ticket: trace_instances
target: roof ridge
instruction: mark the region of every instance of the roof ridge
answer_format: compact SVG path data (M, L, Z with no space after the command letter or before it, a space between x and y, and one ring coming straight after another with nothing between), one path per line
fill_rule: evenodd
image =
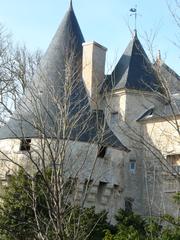
M129 76L129 72L132 62L132 54L134 46L134 43L137 38L137 35L135 35L131 41L130 44L132 42L131 54L130 57L131 55L129 63L127 70L127 81L125 82L127 83ZM126 88L126 83L125 85Z

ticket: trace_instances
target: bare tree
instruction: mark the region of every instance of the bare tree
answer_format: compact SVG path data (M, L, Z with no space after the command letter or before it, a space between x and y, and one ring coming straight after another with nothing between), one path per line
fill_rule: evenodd
M103 194L108 184L111 180L109 176L111 171L114 171L118 166L123 165L123 159L125 154L128 150L122 145L109 128L104 117L102 110L91 110L85 87L81 76L82 67L76 52L72 49L63 56L63 68L58 65L56 71L56 75L48 78L48 74L51 69L42 61L41 66L47 66L44 68L39 67L34 79L27 87L25 95L19 103L16 111L10 121L5 127L8 132L13 135L15 139L7 140L10 148L16 148L20 144L20 152L17 156L16 152L11 154L5 151L1 150L1 162L3 166L3 172L8 175L15 174L17 169L23 169L31 183L31 188L28 194L30 195L31 209L33 210L35 225L34 224L35 239L49 240L49 233L56 239L62 240L67 239L81 240L89 239L96 227L106 215L104 211L93 224L92 228L85 232L81 225L84 213L82 208L96 205L98 211L102 210L101 202L103 198ZM37 185L37 181L41 181L41 189L44 200L44 205L46 212L47 219L46 220L39 210ZM114 196L122 187L116 181L116 187L110 186L106 204L113 204L115 200L118 203ZM107 167L107 160L103 158L108 151L107 158L111 162L112 166ZM123 180L123 170L119 167L120 174ZM113 157L113 151L117 151L118 155ZM108 216L112 217L113 213ZM6 143L2 140L2 144ZM111 149L116 148L120 150Z
M134 166L136 163L136 169L132 174L128 172L126 181L130 183L128 187L132 190L129 195L133 200L134 210L140 212L143 204L144 210L142 214L152 215L157 214L169 213L179 215L178 206L173 203L172 195L179 191L180 184L179 179L180 172L179 171L179 116L180 112L179 103L179 76L170 68L164 63L159 52L157 60L154 56L153 44L156 33L151 39L148 39L148 48L154 62L149 61L146 54L140 45L135 32L135 35L122 57L117 64L111 75L105 80L106 86L102 86L103 90L107 90L105 96L106 115L112 128L116 132L123 142L131 151L129 155L130 159L127 168L129 168L132 160ZM131 56L132 52L132 47L136 50L133 56ZM127 85L124 83L130 79ZM152 86L152 80L156 83ZM142 199L137 198L142 195ZM149 78L146 76L154 76Z
M41 56L41 52L37 51L32 54L28 51L26 47L16 46L13 42L11 35L10 35L3 25L0 25L0 80L1 78L0 85L0 113L1 123L7 120L12 113L12 112L16 107L17 102L24 92L26 87L27 83L31 80L35 70L40 61Z

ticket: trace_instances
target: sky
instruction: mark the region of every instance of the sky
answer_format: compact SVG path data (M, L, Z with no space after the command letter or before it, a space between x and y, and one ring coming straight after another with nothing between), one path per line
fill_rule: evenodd
M95 41L108 48L106 68L106 72L110 72L124 51L129 42L133 38L130 30L134 30L134 17L130 15L130 8L137 6L138 15L137 20L137 28L138 36L146 51L149 55L147 36L152 40L154 35L155 35L153 43L153 53L155 57L160 49L162 57L168 65L180 74L179 62L180 54L180 50L172 43L177 41L178 32L180 32L175 23L168 9L167 2L169 2L172 9L174 0L89 0L73 0L73 7L77 18L86 41ZM13 40L18 43L24 44L32 51L39 49L45 52L63 17L69 6L69 0L0 0L0 21L13 36Z

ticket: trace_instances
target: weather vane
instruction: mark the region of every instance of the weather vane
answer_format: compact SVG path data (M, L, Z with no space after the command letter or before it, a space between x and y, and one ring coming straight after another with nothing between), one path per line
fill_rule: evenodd
M137 11L137 5L135 5L135 7L130 9L131 14L130 15L130 16L134 16L135 18L135 32L137 29L137 14L138 16Z

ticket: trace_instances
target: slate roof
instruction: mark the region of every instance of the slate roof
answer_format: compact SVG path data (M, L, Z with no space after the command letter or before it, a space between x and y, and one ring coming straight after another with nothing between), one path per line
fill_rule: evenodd
M180 92L180 76L172 69L165 63L161 61L160 62L160 74L161 72L163 79L161 80L164 80L167 85L167 87L171 94L174 94Z
M144 111L146 112L142 113L138 119L135 120L137 121L147 121L157 119L159 119L167 121L167 120L169 117L173 117L174 119L174 116L179 117L180 115L180 94L175 94L172 96L172 100L171 103L166 104L161 107L162 108L157 107L153 107L146 110Z
M180 115L180 78L178 74L159 58L155 63L155 67L158 71L160 73L159 75L164 85L165 83L165 93L167 88L169 92L167 96L170 102L165 102L167 103L162 106L158 107L152 107L148 109L143 113L141 115L137 120L138 121L142 121L154 119L161 119L166 121L167 117L171 117L175 115L178 116ZM169 98L170 95L170 100Z
M136 33L133 39L129 44L126 49L124 53L115 67L115 68L112 73L112 74L107 76L103 84L101 89L101 93L104 91L110 91L114 89L122 89L124 88L129 89L133 89L145 91L151 91L158 90L160 89L160 85L156 75L152 67L152 65L145 52L138 38Z
M92 111L90 108L86 91L81 75L82 71L82 43L85 41L73 10L72 3L70 3L70 7L59 27L46 52L42 59L36 74L27 89L25 95L20 101L16 110L6 125L0 129L0 139L21 138L37 138L43 135L52 138L60 138L79 141L97 143L105 146L109 146L127 151L127 149L119 140L110 129L107 124L104 115L103 111Z

